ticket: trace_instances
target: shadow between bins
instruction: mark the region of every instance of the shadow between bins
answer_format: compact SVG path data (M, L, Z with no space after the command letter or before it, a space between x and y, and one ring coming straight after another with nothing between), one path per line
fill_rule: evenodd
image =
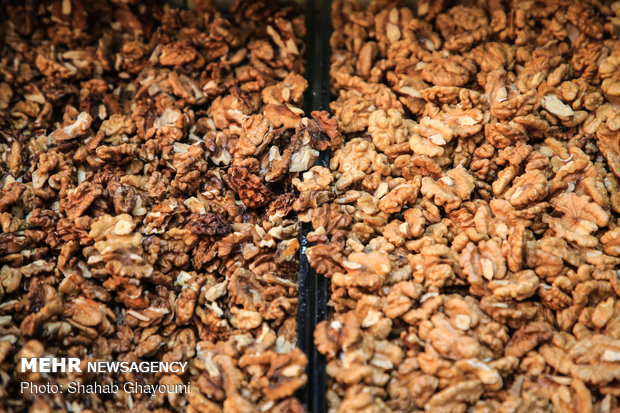
M306 354L308 358L307 376L309 380L298 396L309 413L323 413L327 411L326 394L327 390L326 363L325 357L317 352L313 339L313 334L317 323L327 318L328 282L323 276L316 273L309 265L306 255L306 250L309 245L306 236L312 228L310 223L302 223L300 238L299 302L298 309L298 345ZM314 110L329 110L330 94L329 80L330 52L329 39L332 31L330 13L331 6L329 0L307 0L306 5L306 71L305 75L308 85L304 98L304 111L307 117ZM329 166L329 151L323 151L314 165Z

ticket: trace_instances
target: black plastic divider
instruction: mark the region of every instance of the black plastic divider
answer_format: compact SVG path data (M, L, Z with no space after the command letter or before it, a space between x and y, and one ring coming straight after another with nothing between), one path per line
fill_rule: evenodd
M308 359L308 364L306 368L306 373L308 380L304 388L297 391L296 396L308 411L310 411L312 390L313 360L313 319L311 315L315 307L313 290L309 272L310 268L306 255L307 241L306 236L308 232L307 224L302 223L299 237L300 243L298 290L298 305L297 320L298 338L297 345L306 355ZM313 45L315 41L316 33L308 28L312 25L312 16L315 11L314 1L306 1L305 18L306 29L305 48L305 77L309 84L304 96L304 112L308 115L311 110L314 81L310 75L312 69L310 62L313 55Z
M300 242L299 301L298 312L298 345L306 354L308 358L307 376L308 380L306 387L298 396L310 413L325 413L327 409L326 392L327 392L326 361L324 356L318 353L314 344L313 335L316 325L327 317L328 281L310 267L306 255L306 250L309 245L306 236L313 229L309 223L302 223ZM306 71L305 76L308 82L308 88L304 97L304 110L307 115L316 110L329 110L330 93L329 80L330 53L329 38L331 34L330 0L307 0L306 5ZM323 151L315 164L327 167L329 163L329 151Z

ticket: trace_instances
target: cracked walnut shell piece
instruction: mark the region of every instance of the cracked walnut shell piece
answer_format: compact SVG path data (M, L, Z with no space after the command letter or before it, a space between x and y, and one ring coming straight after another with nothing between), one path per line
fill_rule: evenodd
M328 381L327 399L330 412L513 412L610 412L619 410L617 339L620 323L618 230L620 222L618 174L619 138L618 73L620 5L613 3L580 5L574 2L469 2L419 1L412 9L399 2L340 0L332 3L331 106L342 134L342 143L331 148L331 180L321 171L322 186L300 187L300 200L322 192L312 202L298 203L314 227L308 253L310 265L332 280L328 319L318 324L314 338L318 351L326 356ZM347 217L334 225L336 212Z

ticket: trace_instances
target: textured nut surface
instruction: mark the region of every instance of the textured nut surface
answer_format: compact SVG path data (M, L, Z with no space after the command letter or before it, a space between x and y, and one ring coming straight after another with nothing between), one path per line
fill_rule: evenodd
M321 188L320 205L304 204L314 229L309 264L331 279L330 314L316 329L314 342L327 359L329 412L395 412L610 411L618 408L618 300L619 152L618 91L618 7L605 5L588 7L570 3L552 2L532 8L527 3L418 1L416 10L376 0L365 6L353 0L341 0L332 4L331 106L343 135L343 143L332 147L331 182ZM330 211L348 214L338 225L327 225ZM299 195L304 200L320 189L310 186ZM373 265L387 255L386 272Z
M58 0L44 4L20 1L2 5L0 37L0 249L0 403L6 411L304 412L296 392L305 385L307 357L297 347L299 224L294 207L299 188L325 191L333 181L329 171L313 170L304 175L321 151L339 139L336 121L326 112L315 112L307 119L301 109L308 84L304 78L304 14L297 5L237 1L228 11L217 10L211 1L194 2L195 10L180 10L169 4L123 1ZM21 357L77 357L84 361L140 361L187 362L185 370L176 374L121 372L74 374L20 373ZM83 385L137 382L143 385L190 384L190 393L58 393L19 392L23 380L64 385L78 379Z

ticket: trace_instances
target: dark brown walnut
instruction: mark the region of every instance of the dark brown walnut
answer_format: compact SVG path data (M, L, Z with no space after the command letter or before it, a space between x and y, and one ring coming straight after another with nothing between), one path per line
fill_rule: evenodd
M336 146L339 142L340 132L338 128L338 123L336 118L331 118L327 111L314 111L310 114L318 124L320 130L329 136L331 142L330 146L324 143L314 145L313 147L318 150L325 150L332 146Z
M244 203L246 207L253 208L261 207L266 205L273 199L274 195L261 181L259 177L249 172L250 171L246 168L234 166L232 168L231 174L225 177L225 181L230 188L237 193L240 198Z
M232 226L221 214L205 213L203 214L191 214L188 218L188 227L192 233L199 235L217 236L226 235L232 231Z
M126 185L122 184L114 183L114 185L111 184L107 186L111 196L115 211L118 214L128 213L136 207L137 203L137 198L136 191L132 188Z
M296 195L293 193L287 193L280 195L273 201L271 203L267 209L265 216L267 220L272 221L288 216L293 209L294 204L296 200Z

